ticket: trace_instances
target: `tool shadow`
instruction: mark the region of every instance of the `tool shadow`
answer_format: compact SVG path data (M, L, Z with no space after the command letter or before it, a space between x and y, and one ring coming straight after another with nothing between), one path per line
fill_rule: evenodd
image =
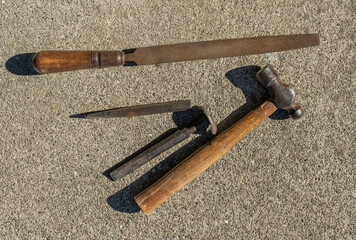
M26 53L22 54L16 55L8 59L5 64L6 69L10 72L17 75L27 76L36 75L40 75L34 68L32 62L33 57L36 53Z
M108 204L114 209L121 212L130 213L135 213L140 211L139 206L135 203L134 197L162 177L166 173L191 154L197 149L205 144L212 136L210 135L200 135L173 153L164 160L151 169L138 179L111 196L107 200ZM218 134L222 132L241 119L247 114L269 98L268 92L256 79L256 73L260 70L260 66L246 66L231 70L225 74L226 78L236 87L241 89L246 99L246 103L233 112L217 125L218 129ZM123 161L126 162L146 149L161 140L166 136L167 132L166 132L146 146ZM279 110L269 117L277 120L289 118L287 112L283 110L281 111ZM102 173L108 177L110 172L123 163L120 163ZM172 119L179 125L179 113L173 113Z

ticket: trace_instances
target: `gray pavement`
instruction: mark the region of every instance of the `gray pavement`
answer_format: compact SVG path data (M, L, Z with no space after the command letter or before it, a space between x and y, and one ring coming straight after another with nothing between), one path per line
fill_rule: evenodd
M141 0L43 1L1 0L0 8L0 239L355 239L355 81L355 1L217 1L151 1ZM304 118L296 121L268 119L239 143L226 155L204 173L180 191L149 216L140 211L132 200L135 195L205 142L208 138L195 135L116 183L105 177L105 171L152 141L175 125L171 113L127 119L91 120L68 118L72 114L115 107L185 99L190 99L196 105L206 106L217 122L223 121L222 129L240 118L250 110L258 97L247 96L247 104L244 92L252 84L250 71L269 63L273 64L284 81L292 85L305 112ZM321 45L317 47L270 54L134 67L100 69L44 75L33 75L25 61L33 53L43 50L118 50L143 46L218 39L300 33L320 33Z

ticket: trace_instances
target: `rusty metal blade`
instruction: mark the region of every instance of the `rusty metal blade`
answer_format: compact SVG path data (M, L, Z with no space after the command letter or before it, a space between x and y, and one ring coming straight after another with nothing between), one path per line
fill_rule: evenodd
M131 117L163 113L179 111L183 111L191 108L191 102L188 100L183 100L181 101L174 101L168 102L158 103L143 105L133 106L118 108L111 109L99 111L85 113L77 115L73 115L72 117L80 116L82 118L90 118L88 119L97 118L108 118L127 117Z
M314 46L320 44L319 34L300 34L298 35L290 35L268 36L245 38L208 41L204 42L197 42L167 45L146 47L124 50L125 54L125 61L126 65L140 65L164 63L186 61L215 58L228 57L247 55L259 54L289 50Z

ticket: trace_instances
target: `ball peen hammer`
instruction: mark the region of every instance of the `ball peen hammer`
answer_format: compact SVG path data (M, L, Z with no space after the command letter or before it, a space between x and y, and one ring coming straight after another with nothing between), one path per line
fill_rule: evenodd
M296 119L302 117L302 111L299 106L295 101L295 95L294 91L281 81L277 73L271 65L267 65L257 73L257 78L261 84L267 88L270 94L271 98L252 111L239 121L222 133L218 135L187 158L152 185L136 196L135 200L144 213L149 214L153 212L158 207L171 196L203 172L214 163L229 151L235 144L272 114L279 108L287 110L292 117Z

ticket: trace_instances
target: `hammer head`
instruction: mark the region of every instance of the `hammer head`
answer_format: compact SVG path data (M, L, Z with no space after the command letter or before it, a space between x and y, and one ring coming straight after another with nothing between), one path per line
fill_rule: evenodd
M299 119L302 115L302 111L299 105L295 101L295 93L288 85L281 81L279 76L275 70L271 65L267 65L267 66L263 68L257 72L257 78L261 84L267 88L272 98L272 102L274 103L276 107L282 109L287 110L290 115L295 119Z

